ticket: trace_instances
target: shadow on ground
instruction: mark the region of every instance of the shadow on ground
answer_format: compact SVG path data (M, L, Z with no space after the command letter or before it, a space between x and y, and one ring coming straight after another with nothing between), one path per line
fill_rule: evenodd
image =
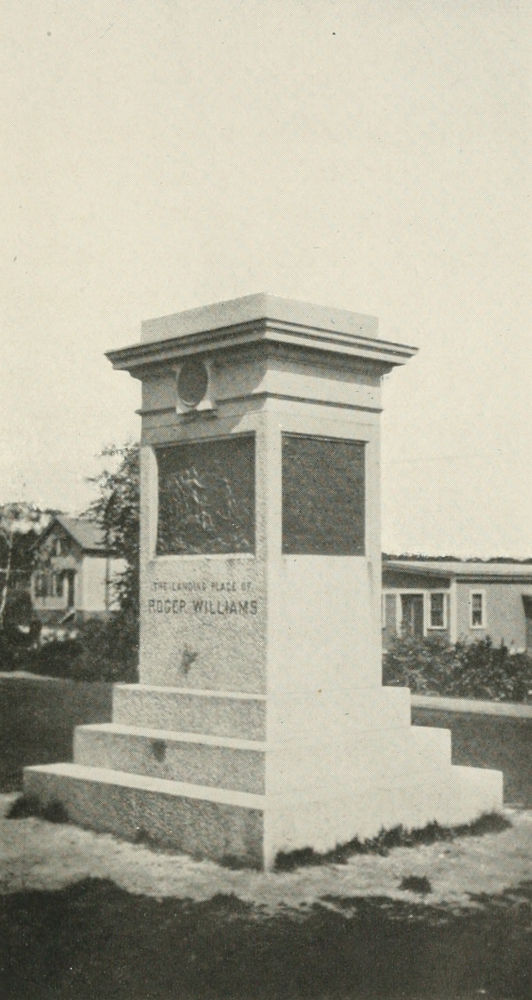
M162 900L129 894L108 880L88 879L56 892L21 892L2 897L0 905L1 993L4 1000L93 1000L215 1000L294 1000L302 997L341 1000L428 998L435 1000L528 997L527 957L530 953L532 882L496 896L479 897L476 909L458 911L375 898L327 896L307 908L287 909L271 916L231 895L218 895L205 902L168 898Z

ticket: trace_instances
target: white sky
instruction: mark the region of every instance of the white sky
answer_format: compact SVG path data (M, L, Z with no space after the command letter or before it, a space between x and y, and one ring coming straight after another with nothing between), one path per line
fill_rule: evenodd
M139 384L112 369L102 352L139 340L140 320L259 290L378 315L382 337L419 345L420 355L386 379L383 462L383 548L459 554L532 556L531 315L525 285L530 269L530 6L517 0L241 0L4 0L2 24L3 182L2 300L4 313L1 352L0 500L27 499L71 511L85 506L92 494L84 479L100 466L95 457L103 445L139 436Z

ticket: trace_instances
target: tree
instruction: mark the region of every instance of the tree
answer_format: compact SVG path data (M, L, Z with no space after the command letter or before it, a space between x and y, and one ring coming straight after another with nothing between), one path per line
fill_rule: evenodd
M91 505L87 513L101 525L107 545L116 557L124 559L126 567L115 583L121 615L138 619L139 609L139 517L140 495L140 459L138 443L129 442L122 446L110 445L101 454L101 458L112 459L111 468L107 467L97 476L89 480L97 486L100 494Z
M33 554L32 550L37 537L49 521L49 513L41 510L33 504L25 502L12 502L0 506L0 629L4 624L6 609L13 589L17 589L17 584L20 578L27 578L31 569Z
M139 539L140 499L140 459L139 444L130 442L122 446L111 445L103 450L100 457L109 460L102 472L89 480L98 488L98 495L85 513L99 523L103 531L107 547L114 556L125 561L125 569L114 582L119 608L107 622L89 621L82 627L80 639L84 650L77 674L87 680L105 680L133 682L137 680L139 629Z

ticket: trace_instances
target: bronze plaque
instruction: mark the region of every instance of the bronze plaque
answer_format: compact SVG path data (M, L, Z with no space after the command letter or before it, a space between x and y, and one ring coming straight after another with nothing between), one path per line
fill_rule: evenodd
M177 389L179 398L184 405L190 408L195 408L203 399L207 391L208 385L208 373L204 363L194 358L186 361L183 365L179 374L177 384Z
M364 555L365 549L365 443L340 439L284 434L282 448L282 550L286 554L347 555Z
M247 435L224 439L160 447L156 449L159 482L158 499L157 555L240 553L254 553L255 541L255 437Z

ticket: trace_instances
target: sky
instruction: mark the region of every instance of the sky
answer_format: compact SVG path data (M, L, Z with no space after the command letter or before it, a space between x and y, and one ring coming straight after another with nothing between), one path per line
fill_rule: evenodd
M23 499L68 511L83 510L95 493L87 478L99 471L103 446L139 438L139 383L112 369L103 352L139 341L141 320L259 291L378 315L380 337L418 346L420 354L385 378L383 426L383 549L438 554L532 557L532 357L530 296L530 53L532 8L519 0L155 0L3 0L1 41L3 182L1 188L3 226L1 284L0 502Z

